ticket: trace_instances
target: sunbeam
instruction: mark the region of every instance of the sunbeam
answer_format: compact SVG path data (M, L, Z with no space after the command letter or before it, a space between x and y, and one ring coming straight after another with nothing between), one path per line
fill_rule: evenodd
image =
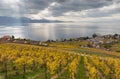
M20 5L20 0L5 0L3 1L4 5L7 5L8 6L8 10L11 10L13 14L10 15L10 17L14 17L20 20L18 22L17 24L21 25L21 23L20 16L21 18L19 3Z

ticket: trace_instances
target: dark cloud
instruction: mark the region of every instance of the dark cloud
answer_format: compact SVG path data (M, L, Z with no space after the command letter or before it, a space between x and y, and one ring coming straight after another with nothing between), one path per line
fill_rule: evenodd
M57 0L54 2L62 3L66 2L70 2L72 0Z
M20 6L20 11L24 10L23 14L24 13L30 13L31 14L36 13L48 7L49 5L52 1L53 0L22 0L22 4L18 6Z
M85 10L98 8L110 5L114 3L114 2L118 2L120 0L22 0L21 3L22 1L22 5L20 5L20 10L22 14L36 14L42 10L45 10L43 9L48 8L51 3L55 2L59 4L58 6L53 6L49 8L53 15L54 16L60 16L64 13L66 12L73 11L73 12L76 11L80 11Z
M56 7L51 8L52 11L54 16L57 16L63 14L64 12L73 11L79 11L91 9L98 8L105 6L111 5L113 2L112 0L69 0L71 1L67 0L61 0L66 2L62 3L59 3L60 5Z
M48 8L49 10L52 14L52 16L58 17L56 16L62 16L64 13L69 12L76 12L85 10L96 9L91 12L91 10L86 17L94 17L98 16L100 17L109 15L108 12L101 12L97 9L104 7L105 6L113 5L111 4L118 3L116 4L120 3L120 0L18 0L20 1L15 4L5 4L4 1L6 0L1 0L0 5L0 16L13 16L13 15L17 16L19 14L21 16L25 16L29 14L29 15L32 14L36 14L45 9ZM110 11L110 14L119 13L120 11L120 9L118 8L116 9L114 9ZM49 6L53 3L55 3L58 5ZM16 7L18 7L19 10L17 10L16 11ZM12 6L15 5L15 7ZM14 8L11 8L12 7ZM94 11L96 12L93 12Z
M90 10L87 12L86 11L86 15L82 17L94 17L92 18L104 17L113 16L111 15L119 14L120 12L120 3L116 4L115 4L108 6L104 7L100 9L96 9Z
M0 5L0 13L1 15L5 15L5 14L10 16L12 10L12 12L18 11L18 10L17 10L13 8L10 7L15 6L16 9L17 6L19 10L19 15L20 14L22 15L27 14L35 14L44 9L48 7L50 3L51 3L55 0L20 0L16 3L14 4L8 3L10 4L6 4L5 1L7 2L7 0L1 0Z

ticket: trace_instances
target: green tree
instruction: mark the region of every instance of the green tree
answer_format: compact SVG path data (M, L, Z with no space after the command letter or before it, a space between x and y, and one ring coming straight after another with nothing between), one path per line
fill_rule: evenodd
M92 36L94 38L98 36L95 32Z

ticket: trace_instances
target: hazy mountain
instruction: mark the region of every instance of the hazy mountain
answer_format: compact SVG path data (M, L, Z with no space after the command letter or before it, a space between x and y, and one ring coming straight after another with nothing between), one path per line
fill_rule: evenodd
M63 22L65 21L53 20L42 19L38 20L33 20L29 18L23 17L19 18L9 17L4 16L0 16L0 25L7 25L11 24L24 23L52 23Z

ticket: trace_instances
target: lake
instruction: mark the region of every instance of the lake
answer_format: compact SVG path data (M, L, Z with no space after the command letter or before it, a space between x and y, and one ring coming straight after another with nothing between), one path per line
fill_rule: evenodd
M21 38L26 38L36 40L46 41L46 40L50 39L54 40L64 38L73 38L85 36L90 36L94 33L98 33L103 35L108 34L116 34L114 33L120 34L120 24L111 23L113 24L107 23L28 23L30 24L25 24L19 25L21 24L17 25L18 24L14 25L0 25L0 37L4 35L13 35L18 38L20 37Z

